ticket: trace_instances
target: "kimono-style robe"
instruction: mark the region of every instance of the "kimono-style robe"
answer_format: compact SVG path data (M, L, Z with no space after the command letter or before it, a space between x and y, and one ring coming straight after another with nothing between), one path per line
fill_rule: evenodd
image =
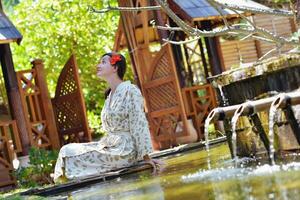
M110 94L106 100L103 108L101 114L102 125L107 134L98 142L82 143L73 143L63 146L60 151L55 168L54 177L54 181L64 174L67 179L78 179L100 174L109 171L119 168L126 167L131 165L142 159L145 154L149 154L153 151L148 124L145 115L143 107L143 98L138 88L129 81L125 81L118 85L113 95Z

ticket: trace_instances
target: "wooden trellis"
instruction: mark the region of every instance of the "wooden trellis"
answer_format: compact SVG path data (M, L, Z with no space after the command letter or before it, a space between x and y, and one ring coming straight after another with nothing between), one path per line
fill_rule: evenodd
M74 54L72 55L65 65L59 77L56 89L55 97L52 100L56 121L57 128L59 133L60 140L62 144L66 144L72 142L86 142L91 141L91 134L88 128L88 124L86 114L86 110L85 106L78 73L78 69Z
M45 79L44 78L44 68L43 64L41 60L36 60L32 62L33 65L32 69L23 71L17 72L18 87L20 92L22 101L22 105L24 109L27 116L26 119L27 126L29 129L29 136L31 145L35 147L42 148L51 148L58 149L60 146L57 131L55 125L55 121L52 106Z
M170 46L166 45L155 56L150 66L149 73L147 73L146 82L142 86L144 89L144 93L148 107L148 114L152 131L152 136L156 141L161 142L170 142L170 145L176 144L176 137L184 136L188 134L186 130L186 117L178 81L176 73L176 69L171 53ZM176 128L179 122L183 122L183 128L181 132L176 132Z

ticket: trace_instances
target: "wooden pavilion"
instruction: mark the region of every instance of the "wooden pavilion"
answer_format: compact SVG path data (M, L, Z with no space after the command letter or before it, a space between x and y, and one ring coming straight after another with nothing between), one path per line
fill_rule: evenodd
M188 40L188 36L181 32L171 32L159 30L152 26L151 21L155 20L156 25L164 26L167 24L170 26L177 26L166 14L161 11L148 11L144 10L136 12L121 12L121 16L117 32L116 31L114 50L118 51L127 46L130 55L136 81L140 87L145 98L146 110L151 130L152 137L155 148L160 149L166 148L183 143L199 141L204 138L204 122L207 115L216 105L216 96L213 89L206 79L210 76L220 74L234 64L240 64L240 59L234 58L241 55L241 49L250 56L253 62L262 54L262 45L257 41L242 46L242 48L233 51L230 47L224 49L227 43L219 37L202 38L193 44L173 45L165 43L161 39L168 39L178 41ZM211 30L216 27L224 25L222 17L216 9L205 0L182 1L178 0L168 0L169 7L182 19L192 26L204 30ZM140 0L119 0L119 7L139 7L156 5L154 1ZM232 11L220 7L222 14L230 22L240 20L240 16ZM269 9L267 7L252 1L238 0L234 4L263 9ZM231 58L228 60L224 61L224 53ZM252 16L252 13L242 13L246 16ZM254 53L253 59L250 54ZM198 134L195 138L195 132ZM243 55L243 58L248 57Z

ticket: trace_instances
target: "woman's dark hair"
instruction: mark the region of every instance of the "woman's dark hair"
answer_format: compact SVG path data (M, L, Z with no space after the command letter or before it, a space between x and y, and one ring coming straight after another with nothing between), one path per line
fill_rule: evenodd
M121 59L121 60L118 61L112 66L117 67L117 71L118 77L122 80L123 80L126 70L126 62L125 57L121 54L113 52L109 53L104 53L106 54L102 55L102 59L105 56L113 57L111 56L115 55L119 55ZM111 91L111 88L108 88L105 92L105 99L107 98Z

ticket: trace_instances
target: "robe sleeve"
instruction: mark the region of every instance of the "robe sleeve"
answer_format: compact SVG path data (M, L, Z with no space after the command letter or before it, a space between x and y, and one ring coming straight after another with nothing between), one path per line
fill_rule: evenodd
M129 91L130 98L129 99L129 121L130 133L132 134L136 148L137 152L137 160L142 160L144 155L151 153L153 150L148 122L145 115L144 108L143 96L142 96L140 91L136 86L132 86Z

